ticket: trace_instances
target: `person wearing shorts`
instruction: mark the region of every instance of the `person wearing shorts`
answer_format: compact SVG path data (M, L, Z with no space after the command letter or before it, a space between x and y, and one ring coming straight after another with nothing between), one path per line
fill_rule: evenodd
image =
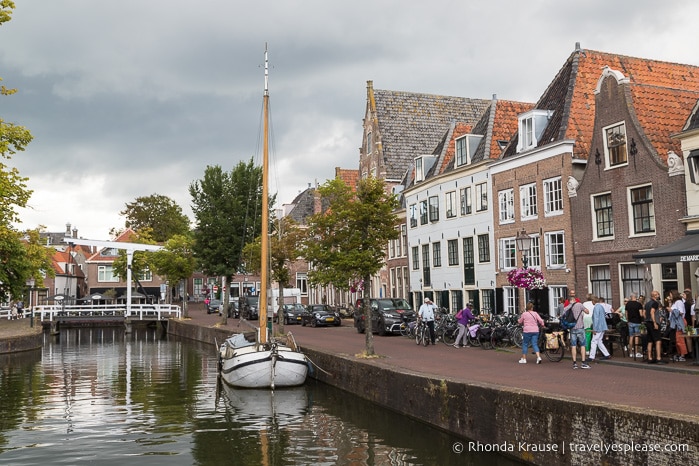
M573 369L578 369L578 367L585 369L590 369L589 365L585 363L586 357L586 337L582 313L590 313L580 302L576 300L575 296L569 296L569 304L566 306L565 311L572 307L573 314L576 320L576 326L569 331L570 336L571 352L573 363ZM581 358L581 364L579 367L576 361L578 345L580 346Z
M653 364L666 364L662 359L662 348L661 331L658 323L656 320L656 313L659 309L661 305L658 300L660 299L660 293L656 290L651 292L651 297L645 305L645 325L646 325L648 341L647 346L647 362ZM653 348L655 344L656 355L656 359L652 360Z
M630 357L643 358L642 351L638 349L641 345L640 327L643 322L644 316L644 310L642 305L637 299L637 295L633 292L630 296L625 308L626 310L629 333L629 344L630 348L629 355Z

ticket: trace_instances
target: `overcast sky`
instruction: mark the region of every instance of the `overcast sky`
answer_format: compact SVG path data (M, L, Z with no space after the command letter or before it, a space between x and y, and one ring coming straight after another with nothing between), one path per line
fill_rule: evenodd
M8 162L29 179L31 209L22 210L22 230L44 224L50 231L63 231L68 222L88 239L109 239L110 228L125 226L119 212L138 196L165 195L176 201L193 220L188 185L202 178L207 165L220 165L225 171L252 157L259 159L265 42L269 46L272 123L272 187L281 203L288 203L311 183L322 183L333 177L335 167L357 169L368 79L379 89L490 99L495 93L499 99L535 102L580 41L582 48L699 66L696 31L699 3L691 0L483 1L450 0L412 1L352 1L120 0L17 0L12 20L0 27L0 77L4 86L19 89L16 95L0 98L0 119L28 127L35 138L26 150Z

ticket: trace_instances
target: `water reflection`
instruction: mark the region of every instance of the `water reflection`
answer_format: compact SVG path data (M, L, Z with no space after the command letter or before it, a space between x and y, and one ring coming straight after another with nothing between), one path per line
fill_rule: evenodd
M0 356L0 464L82 464L98 462L102 465L136 462L140 465L284 465L307 464L329 465L440 464L514 464L508 459L500 456L478 457L452 453L452 444L459 439L390 411L378 408L352 395L312 381L303 387L275 391L237 390L218 382L216 353L211 346L171 339L153 329L136 329L129 335L119 328L102 329L65 329L58 338L47 335L43 350Z

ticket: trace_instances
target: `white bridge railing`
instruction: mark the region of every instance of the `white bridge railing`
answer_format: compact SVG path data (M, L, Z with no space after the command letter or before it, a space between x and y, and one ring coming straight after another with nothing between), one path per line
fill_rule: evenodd
M75 317L94 318L97 320L101 317L113 318L118 317L128 318L134 320L166 320L170 318L178 318L182 315L180 306L168 304L132 304L130 314L128 312L125 304L89 305L60 305L42 305L34 306L34 317L39 317L42 322L46 321L50 322L58 320L62 317L77 318ZM25 317L27 314L27 310L25 310Z

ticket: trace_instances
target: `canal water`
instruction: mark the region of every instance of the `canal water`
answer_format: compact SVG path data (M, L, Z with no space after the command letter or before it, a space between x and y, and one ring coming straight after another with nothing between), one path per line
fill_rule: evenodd
M170 465L501 465L520 464L506 457L490 453L465 453L460 449L467 441L366 402L353 395L309 379L307 386L286 390L235 390L219 382L215 349L211 346L169 337L153 329L136 329L128 335L120 328L63 329L58 337L45 334L43 350L0 356L0 464L7 465Z

